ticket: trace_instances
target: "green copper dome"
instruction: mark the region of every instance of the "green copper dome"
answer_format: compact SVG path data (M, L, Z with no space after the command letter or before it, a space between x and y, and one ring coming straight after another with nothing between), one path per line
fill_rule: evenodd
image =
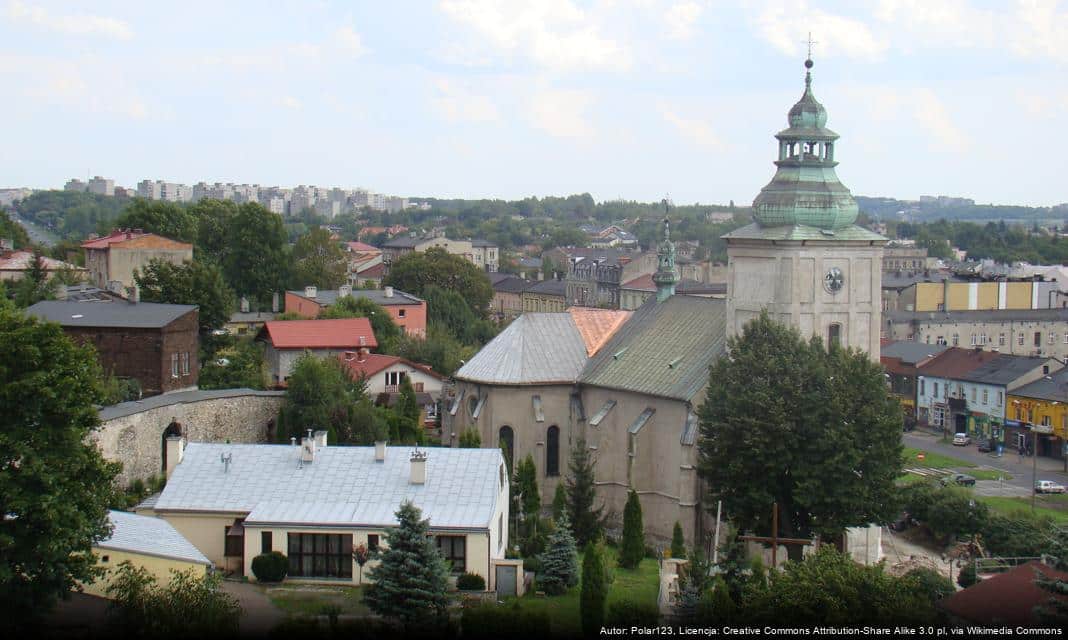
M815 99L811 87L811 72L807 71L805 81L805 90L801 98L788 112L788 128L776 134L779 144L779 157L775 164L778 168L771 182L762 189L753 204L755 221L762 227L805 226L828 230L840 229L852 225L858 214L858 207L850 192L839 180L835 172L834 145L839 135L825 127L827 119L826 109ZM812 60L806 60L805 66L810 70L813 65Z

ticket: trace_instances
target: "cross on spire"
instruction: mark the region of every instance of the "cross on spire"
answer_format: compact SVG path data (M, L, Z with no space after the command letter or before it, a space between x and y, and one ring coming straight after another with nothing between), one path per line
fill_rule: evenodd
M818 44L818 41L813 41L811 31L808 34L807 44L808 52L807 59L811 60L812 56L812 47L814 44Z

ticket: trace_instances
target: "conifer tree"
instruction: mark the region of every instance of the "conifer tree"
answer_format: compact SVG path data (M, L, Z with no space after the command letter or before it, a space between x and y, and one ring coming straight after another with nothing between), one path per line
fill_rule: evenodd
M537 483L537 470L532 455L528 454L516 467L515 480L515 488L522 496L522 510L524 515L529 518L537 516L540 509L540 495Z
M631 489L624 509L622 541L618 560L619 566L629 569L633 569L637 567L644 555L645 545L641 506L637 492Z
M388 531L386 535L387 548L380 555L380 564L367 572L374 583L366 588L364 601L372 611L384 617L399 620L407 629L422 628L444 624L446 617L448 567L428 534L429 522L421 519L421 511L410 502L404 502L396 513L399 526Z
M481 438L477 429L473 427L468 427L460 433L459 440L459 448L481 448Z
M594 508L595 488L594 461L586 445L586 440L579 438L572 451L569 466L570 475L567 481L567 510L577 544L584 545L595 539L603 529L602 516L603 507Z
M676 521L673 531L670 552L672 558L685 559L686 557L685 544L683 532L680 522Z
M582 580L580 598L580 614L583 634L587 636L598 635L604 623L607 595L606 572L603 551L596 540L590 542L585 549L582 571Z
M567 513L567 496L565 487L563 483L558 483L554 495L552 506L552 514L554 521L558 521Z
M551 595L559 595L564 593L578 582L578 561L576 545L570 529L570 524L566 513L562 513L554 531L550 536L547 549L541 556L542 571L538 578L539 584L544 591Z

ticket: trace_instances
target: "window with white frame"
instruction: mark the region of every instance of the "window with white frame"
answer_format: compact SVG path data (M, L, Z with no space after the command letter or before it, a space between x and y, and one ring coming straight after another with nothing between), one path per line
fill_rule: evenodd
M936 405L936 406L932 408L932 424L939 427L943 426L944 422L944 415L945 411L944 407L940 405Z
M171 353L171 374L172 378L179 378L179 353Z
M399 386L403 381L406 376L406 372L390 371L392 372L386 372L386 386Z
M1005 346L1006 342L1006 337L1004 333L1000 333L999 336L999 346Z
M189 352L183 352L181 355L181 370L182 376L186 376L190 375L190 356Z
M987 389L983 389L982 396L982 403L984 404L988 404L988 397L989 393Z
M959 346L960 341L959 336L959 334L955 333L954 333L952 337L952 345L955 346Z
M1017 337L1018 346L1023 346L1024 344L1025 337L1023 333L1020 333Z
M1047 415L1042 417L1041 425L1045 426L1051 426L1051 417Z
M971 334L970 339L970 344L975 347L978 343L978 336L975 334Z

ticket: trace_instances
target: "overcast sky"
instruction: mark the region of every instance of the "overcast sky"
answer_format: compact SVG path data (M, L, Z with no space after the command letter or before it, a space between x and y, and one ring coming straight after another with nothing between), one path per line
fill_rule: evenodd
M836 148L839 178L856 194L915 198L922 194L968 196L984 202L1050 205L1068 200L1068 3L1046 1L873 0L869 2L666 0L477 0L329 2L145 2L0 0L0 186L56 187L90 170L129 186L146 177L191 183L199 180L357 187L408 196L512 198L590 192L597 199L626 199L749 203L773 174L776 143L771 136L786 125L786 112L802 93L806 34L814 37L814 91L829 113L828 126L843 136Z

